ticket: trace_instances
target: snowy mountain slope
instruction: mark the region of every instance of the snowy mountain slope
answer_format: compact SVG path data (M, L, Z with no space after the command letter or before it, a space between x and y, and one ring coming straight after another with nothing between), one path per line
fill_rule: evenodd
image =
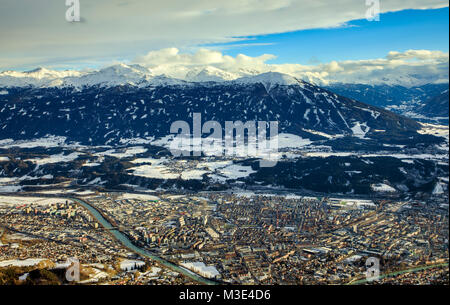
M237 73L231 73L211 66L203 67L193 67L185 71L183 70L173 74L185 76L178 78L159 73L155 73L151 70L145 67L138 65L117 64L103 68L99 70L79 72L80 71L59 71L49 70L41 68L27 72L5 71L0 73L0 88L23 87L30 86L38 88L59 87L72 87L81 88L87 86L97 86L108 87L122 85L132 85L141 86L187 84L185 82L221 82L234 80L244 76L252 75L253 71L240 71Z
M415 111L418 113L424 115L428 117L449 117L449 89L443 91L438 95L431 98L427 101L420 107Z
M268 91L274 86L277 85L282 85L286 86L293 85L299 85L304 83L291 76L277 72L267 72L254 76L249 76L240 78L234 81L234 83L239 84L244 84L242 85L260 83L264 85Z
M186 74L185 79L192 82L220 82L233 80L239 78L238 74L227 72L217 68L210 66L204 67L198 68L193 68Z
M25 72L9 71L0 72L0 86L5 87L17 87L30 86L41 87L56 86L61 84L63 82L61 80L68 77L79 77L83 75L83 73L78 71L73 71L69 70L65 71L58 71L50 70L43 68L37 68L37 69L30 71Z
M233 81L214 83L188 83L180 81L166 85L169 80L161 76L158 84L158 77L151 78L144 87L137 83L118 86L86 86L82 88L8 88L0 97L0 139L29 139L48 135L65 136L70 140L88 144L118 143L122 139L153 137L162 137L169 134L170 125L177 120L192 122L192 114L196 112L201 113L203 122L207 120L215 120L224 125L225 121L278 121L280 131L310 138L332 138L336 135L349 137L357 141L364 139L375 139L391 143L412 141L419 136L416 132L420 127L418 123L385 110L364 104L338 95L316 86L279 73L268 73ZM141 74L132 69L128 72L133 76ZM109 75L115 76L115 70L111 70Z
M0 76L4 77L8 76L12 78L19 78L42 79L46 79L51 78L51 79L68 77L69 76L79 76L83 73L76 71L68 70L64 71L60 71L50 70L41 67L30 71L25 72L9 71L0 72Z
M165 65L155 66L150 69L136 64L126 64L122 63L92 71L57 71L40 68L27 72L5 71L0 73L0 87L21 87L25 86L42 87L78 87L99 85L104 86L113 86L129 84L143 86L152 84L153 79L157 78L156 83L160 83L163 78L169 82L175 83L181 80L187 82L223 82L241 79L242 83L255 77L266 78L265 74L274 76L278 72L267 72L267 68L258 70L242 68L231 70L222 69L212 66L189 66ZM418 74L380 75L371 79L371 84L357 84L353 79L345 83L331 82L313 78L305 74L302 79L308 82L328 86L332 90L349 97L368 102L377 96L388 97L375 100L376 105L384 106L390 98L396 100L399 95L407 96L409 91L415 96L419 96L420 92L416 89L428 86L441 86L448 83L448 79L425 78ZM349 94L357 94L358 90L370 90L366 93L362 92L356 97Z
M436 84L428 84L421 86L408 88L403 86L352 84L347 84L338 83L326 86L326 88L341 95L367 103L375 106L382 107L386 109L411 118L420 120L425 122L430 121L434 121L438 118L444 118L444 122L440 119L437 121L445 123L445 113L448 113L448 103L443 102L439 103L433 102L433 98L439 99L438 97L448 89L448 83ZM435 109L427 112L427 104L436 104ZM441 99L446 100L442 96Z
M341 95L361 101L375 106L384 107L392 105L402 105L402 103L407 103L411 104L413 103L420 104L435 96L439 95L443 91L448 89L448 83L444 84L429 84L421 86L408 88L403 86L377 85L355 84L349 84L337 83L324 87Z
M138 84L149 80L152 76L151 71L141 66L133 65L128 66L124 64L119 64L113 66L107 67L103 69L89 73L76 77L67 77L61 80L62 81L61 86L75 86L73 87L88 86L99 85L114 86L124 84Z

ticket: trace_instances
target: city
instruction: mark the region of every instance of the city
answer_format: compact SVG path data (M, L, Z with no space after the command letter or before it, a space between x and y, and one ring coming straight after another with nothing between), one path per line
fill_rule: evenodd
M181 266L202 277L222 283L239 284L350 284L366 278L365 261L370 257L380 258L380 275L388 275L373 283L420 284L448 283L448 193L423 200L376 199L319 198L294 195L263 194L244 192L206 192L198 194L169 194L98 193L79 197L99 211L135 245L176 265ZM195 284L196 281L165 266L131 251L117 240L84 208L70 199L38 197L18 197L0 196L0 208L2 227L0 268L15 266L15 272L22 272L15 281L27 281L26 271L43 265L50 270L61 268L69 257L77 257L82 265L80 283L137 284ZM410 273L400 273L418 267L426 268Z
M137 296L149 303L285 304L314 301L402 302L424 295L429 303L450 285L449 252L450 133L449 128L449 0L168 0L54 0L50 1L0 0L0 288L3 296L22 302L42 300L105 303L108 296L119 302L119 295L132 303Z

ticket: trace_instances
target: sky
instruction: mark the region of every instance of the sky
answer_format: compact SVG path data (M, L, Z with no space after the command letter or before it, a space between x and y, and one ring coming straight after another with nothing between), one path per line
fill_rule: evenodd
M303 64L322 62L365 59L381 57L393 50L402 52L412 49L422 49L448 51L449 41L449 7L441 9L427 10L407 10L391 13L381 14L379 22L372 22L365 19L350 21L344 26L326 29L315 29L265 35L244 37L250 40L246 43L236 42L225 44L209 45L209 47L222 47L226 54L234 56L240 53L252 56L256 56L266 53L278 55L271 63L282 63L293 62Z
M367 13L377 7L373 4L366 5L366 0L343 0L337 1L315 0L174 0L168 1L142 0L79 0L81 21L70 23L65 20L67 6L64 0L0 0L0 70L30 70L40 66L53 69L74 69L99 68L119 62L140 64L171 75L175 66L181 71L186 67L211 65L234 74L239 68L258 71L275 70L291 74L308 73L314 78L346 77L351 74L355 77L362 77L362 71L371 70L363 76L370 77L382 70L387 73L402 71L407 74L428 73L438 74L437 78L448 78L448 36L449 18L448 1L436 0L379 0L380 15L379 21L367 21ZM396 52L403 54L400 58L391 55Z

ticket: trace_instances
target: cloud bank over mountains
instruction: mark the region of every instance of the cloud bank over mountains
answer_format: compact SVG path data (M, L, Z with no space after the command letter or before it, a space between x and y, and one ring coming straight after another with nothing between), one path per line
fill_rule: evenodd
M418 86L430 83L448 83L449 75L449 54L440 51L418 50L410 50L403 52L390 51L384 58L361 60L334 61L315 65L287 64L271 64L270 60L275 59L276 55L266 54L255 57L240 54L234 57L213 50L201 49L193 53L182 53L176 48L168 48L149 52L145 55L136 57L132 62L120 63L97 70L77 71L72 70L62 71L55 71L44 69L39 69L27 72L7 71L0 73L0 86L9 86L30 84L40 86L57 86L62 84L79 86L85 84L91 85L100 83L117 84L131 83L136 84L149 82L156 83L176 83L180 80L192 82L205 82L212 81L216 82L229 81L244 77L253 76L269 72L278 72L319 85L326 85L339 82L346 83L401 85L407 87Z
M407 86L414 86L429 83L442 83L448 82L449 54L440 51L418 50L410 50L403 52L390 51L384 58L361 60L334 61L317 65L285 64L271 64L267 62L277 57L275 55L269 54L253 57L240 54L234 57L225 55L218 51L203 49L191 54L181 52L175 48L168 48L156 51L152 51L143 56L139 56L132 62L149 68L155 74L163 74L170 77L192 80L199 74L204 74L204 80L210 80L215 76L220 76L224 79L229 80L244 76L258 74L266 72L281 72L311 82L324 85L337 82L350 83L385 84L397 84ZM211 79L207 79L209 74Z

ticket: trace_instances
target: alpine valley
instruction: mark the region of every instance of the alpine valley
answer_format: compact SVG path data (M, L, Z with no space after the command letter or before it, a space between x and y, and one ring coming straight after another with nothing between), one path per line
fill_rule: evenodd
M7 71L0 73L0 192L47 191L64 186L68 192L90 189L141 191L159 189L191 191L224 190L266 190L293 193L380 196L432 196L448 190L448 127L440 125L448 115L448 84L431 84L409 88L389 85L333 84L323 87L277 72L257 73L246 71L238 75L215 69L192 69L183 80L163 75L154 75L151 70L137 65L121 64L90 72L37 70L26 72ZM170 132L171 123L180 120L191 122L193 113L200 113L204 121L279 121L279 160L273 168L260 168L258 158L249 156L195 156L174 158L167 148L174 137Z

